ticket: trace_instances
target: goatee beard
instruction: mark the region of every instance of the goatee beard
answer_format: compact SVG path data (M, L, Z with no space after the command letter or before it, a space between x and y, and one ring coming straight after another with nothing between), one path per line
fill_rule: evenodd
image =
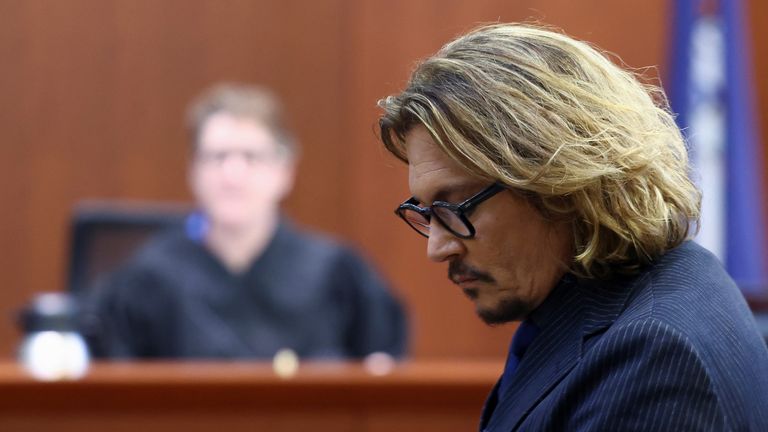
M528 302L518 299L503 299L498 302L495 308L483 308L477 307L476 312L483 322L490 326L494 326L513 321L518 321L526 318L533 309L533 305Z

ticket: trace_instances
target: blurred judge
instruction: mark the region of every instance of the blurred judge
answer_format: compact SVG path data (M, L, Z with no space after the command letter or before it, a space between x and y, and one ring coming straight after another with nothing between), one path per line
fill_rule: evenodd
M200 210L188 218L186 228L165 232L153 239L94 292L93 305L98 331L90 335L91 346L96 355L117 358L269 358L282 348L294 350L300 357L330 359L359 358L377 351L401 357L406 350L406 326L403 310L380 276L356 252L324 236L301 230L280 214L280 203L292 189L298 150L296 140L284 124L280 104L272 94L262 88L240 85L218 85L205 92L191 105L188 117L192 143L189 183Z

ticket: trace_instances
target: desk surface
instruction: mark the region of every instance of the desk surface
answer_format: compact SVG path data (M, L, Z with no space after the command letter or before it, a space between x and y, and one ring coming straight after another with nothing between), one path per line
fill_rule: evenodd
M179 430L192 431L215 430L226 431L257 430L409 431L475 430L482 403L503 368L502 362L408 362L397 365L390 373L382 376L371 375L361 364L302 363L296 376L286 379L274 375L270 363L204 363L194 362L94 364L86 378L77 381L48 383L31 380L15 363L0 363L0 430L18 431L57 430L168 431Z

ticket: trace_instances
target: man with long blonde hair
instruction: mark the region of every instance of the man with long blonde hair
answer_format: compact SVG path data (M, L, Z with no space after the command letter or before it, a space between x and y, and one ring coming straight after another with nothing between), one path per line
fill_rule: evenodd
M448 263L449 276L475 304L477 314L489 324L523 321L512 342L506 366L483 411L480 429L490 431L529 430L768 430L768 352L741 293L713 255L689 240L699 217L700 194L689 178L686 147L662 91L612 63L601 51L556 31L533 25L498 24L479 28L453 41L417 66L405 90L382 100L381 137L387 149L409 165L410 198L397 208L397 215L427 240L427 254L432 261Z

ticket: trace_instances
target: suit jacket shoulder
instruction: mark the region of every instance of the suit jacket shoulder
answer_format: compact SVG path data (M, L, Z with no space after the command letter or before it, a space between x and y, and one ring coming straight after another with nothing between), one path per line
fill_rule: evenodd
M522 360L508 393L501 396L491 418L485 420L488 430L768 430L768 421L763 414L768 410L768 350L760 337L752 316L736 286L712 255L694 243L686 243L669 253L635 277L611 282L580 281L574 284L558 287L534 314L545 326Z

